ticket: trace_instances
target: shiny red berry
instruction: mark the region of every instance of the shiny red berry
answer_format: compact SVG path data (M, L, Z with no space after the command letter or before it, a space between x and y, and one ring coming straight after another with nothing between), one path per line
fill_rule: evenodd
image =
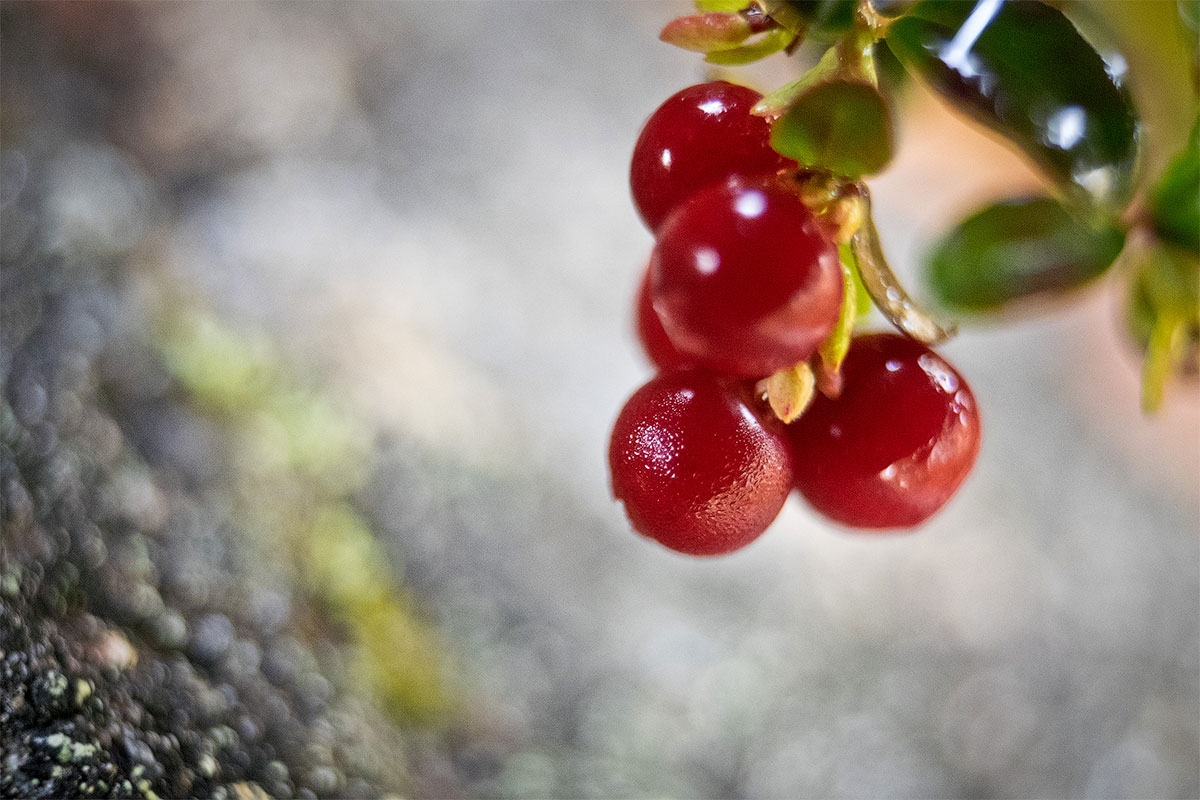
M670 214L662 228L651 259L651 292L655 308L673 344L683 354L711 369L745 377L760 378L809 358L834 327L840 308L844 283L836 249L799 196L782 181L769 175L752 178L735 178L699 191Z
M795 459L796 488L818 512L841 524L861 528L903 528L918 525L943 507L970 472L979 449L980 421L975 400L965 380L941 357L915 340L893 334L877 334L855 338L842 365L843 391L835 400L819 394L801 418L787 427Z
M762 534L779 513L792 487L791 453L784 435L771 420L764 421L751 410L751 398L737 385L728 384L701 370L686 370L658 375L634 394L619 414L610 440L609 461L614 496L624 503L626 513L635 530L671 549L693 555L725 554L747 545Z
M722 81L691 86L672 96L658 108L646 123L635 146L631 168L631 186L635 206L649 228L656 232L671 209L701 188L722 181L731 175L774 172L792 163L772 150L769 143L770 126L766 120L748 113L761 97L758 92Z
M648 270L640 283L636 304L635 315L636 333L645 353L658 370L667 371L691 365L692 360L678 351L668 337L657 314L652 306L649 291L649 275Z

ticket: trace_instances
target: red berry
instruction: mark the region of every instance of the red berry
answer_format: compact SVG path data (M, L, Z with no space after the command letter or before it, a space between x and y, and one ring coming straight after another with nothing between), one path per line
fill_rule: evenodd
M747 174L774 172L793 163L773 151L769 144L770 126L766 120L748 113L762 96L753 90L721 81L693 86L678 92L661 105L648 120L634 148L631 170L631 186L635 205L647 226L656 232L671 209L701 188L719 182L736 173Z
M943 507L971 470L979 448L980 423L975 400L965 380L943 359L921 343L896 334L877 334L854 339L841 368L845 387L836 400L818 394L801 418L787 427L794 451L796 487L816 510L835 521L858 528L898 528L918 525Z
M635 530L676 551L694 555L725 554L749 544L766 530L783 506L792 486L791 454L786 439L773 422L760 419L749 406L750 398L740 387L720 382L713 376L697 369L659 375L631 396L616 421L610 442L609 461L614 496L622 502Z
M836 249L797 194L773 175L754 178L735 178L699 191L672 212L662 227L651 261L651 291L655 308L675 348L705 367L745 377L760 378L809 358L833 329L841 306L843 279Z
M645 353L658 370L667 371L691 365L692 361L677 350L668 337L657 314L652 306L649 291L649 272L647 271L641 282L638 293L636 311L636 329L639 340Z

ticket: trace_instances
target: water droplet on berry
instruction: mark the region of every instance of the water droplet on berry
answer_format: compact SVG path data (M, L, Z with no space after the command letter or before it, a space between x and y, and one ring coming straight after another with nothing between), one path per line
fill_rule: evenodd
M958 377L946 370L944 361L931 353L918 357L918 365L947 393L954 393L958 391Z

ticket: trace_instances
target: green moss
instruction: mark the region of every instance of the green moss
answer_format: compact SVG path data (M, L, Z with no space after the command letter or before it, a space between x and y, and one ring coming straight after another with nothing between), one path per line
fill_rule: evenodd
M350 500L372 472L373 456L371 430L323 395L290 378L282 358L264 337L234 331L200 310L186 309L160 327L160 350L171 374L203 414L226 428L235 446L231 475L236 521L251 534L250 547L257 550L264 563L280 565L289 581L305 588L317 606L345 632L357 688L398 721L431 725L444 720L454 705L445 678L445 661L436 631L422 619L413 600L402 587L395 564ZM280 553L291 554L281 564Z

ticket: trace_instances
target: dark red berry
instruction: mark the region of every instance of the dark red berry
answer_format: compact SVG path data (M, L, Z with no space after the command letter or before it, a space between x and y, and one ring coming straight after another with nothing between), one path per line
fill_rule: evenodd
M631 166L631 185L635 206L651 231L657 231L667 214L677 205L701 188L722 181L731 175L774 172L793 163L773 151L769 144L770 126L766 120L748 113L761 97L758 92L722 81L691 86L672 96L657 109L647 122L635 146Z
M787 427L795 458L796 487L816 510L835 521L858 528L904 528L919 524L943 507L971 470L980 446L980 423L975 400L966 382L944 359L919 342L894 334L877 334L855 338L842 365L843 391L835 400L818 394L801 418Z
M751 398L739 386L725 383L701 370L686 370L658 375L634 394L622 410L614 426L608 455L614 496L624 503L627 516L637 531L671 549L693 555L725 554L748 544L762 534L781 510L792 486L791 454L785 437L773 422L760 419L750 407Z
M652 306L649 291L649 275L648 270L640 283L635 311L636 331L644 351L652 363L661 371L667 371L691 365L692 360L680 353L670 341L657 314Z
M651 261L651 292L654 306L675 348L701 365L743 377L760 378L809 358L832 330L840 309L844 284L836 248L817 223L811 211L788 185L770 175L753 178L735 178L699 191L670 214L662 228Z

